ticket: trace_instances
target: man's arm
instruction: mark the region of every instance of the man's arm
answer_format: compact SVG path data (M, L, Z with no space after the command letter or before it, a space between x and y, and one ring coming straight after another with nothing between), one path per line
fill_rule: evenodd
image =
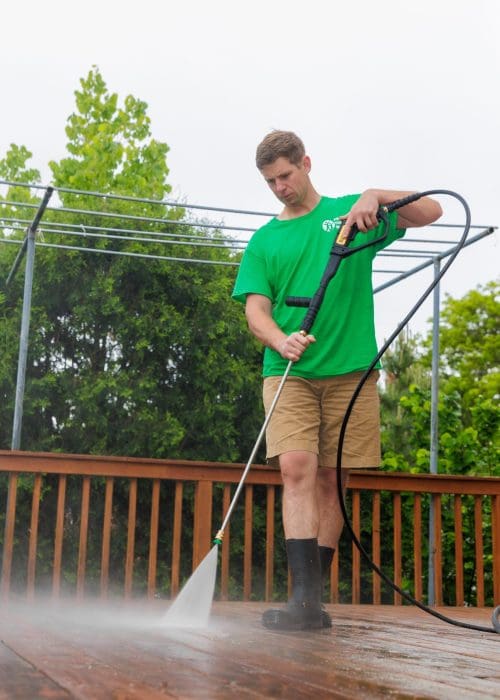
M311 335L303 336L300 332L295 332L288 336L282 331L272 318L272 303L268 297L258 294L247 294L245 312L249 328L253 335L265 345L278 352L285 359L297 362L305 350L316 339Z
M346 226L350 227L355 223L360 231L366 232L378 225L377 214L379 207L413 194L413 192L407 191L369 189L364 192L353 206L346 219ZM398 209L398 228L405 228L425 226L434 222L443 214L440 204L435 200L429 197L423 197L417 201Z

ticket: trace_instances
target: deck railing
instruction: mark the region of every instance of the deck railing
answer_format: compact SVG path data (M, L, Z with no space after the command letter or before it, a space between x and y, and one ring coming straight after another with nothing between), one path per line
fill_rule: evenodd
M0 536L3 540L0 594L4 600L15 594L31 598L47 590L56 598L62 595L89 596L174 596L212 546L212 538L220 526L242 472L242 464L0 451ZM433 511L433 560L435 604L484 605L500 603L500 478L463 477L367 471L351 472L347 499L352 527L375 563L419 601L426 602L429 509ZM245 487L221 546L217 591L219 599L276 599L286 594L280 513L280 474L273 468L256 464L249 472ZM390 591L362 560L358 550L345 537L331 568L329 592L331 602L402 604L401 596Z

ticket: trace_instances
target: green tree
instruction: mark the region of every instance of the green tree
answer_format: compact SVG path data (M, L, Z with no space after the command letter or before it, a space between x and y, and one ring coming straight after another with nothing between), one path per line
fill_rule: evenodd
M205 248L203 258L233 264L235 260L216 228L197 228L197 221L187 221L183 207L158 204L169 192L166 144L153 140L146 104L128 95L121 106L118 96L109 92L99 71L93 68L76 93L76 110L67 121L68 156L50 165L62 208L52 208L44 217L43 242L75 246L75 238L64 232L70 226L90 233L104 226L126 240L89 236L85 246L93 252L37 247L22 445L24 449L224 460L243 460L260 421L259 380L260 348L247 332L242 309L229 299L236 267L229 265L203 265L189 262L198 255L194 246L168 245L137 240L145 234L186 233L219 247ZM6 342L12 348L20 324L21 275L5 301L3 326ZM37 175L24 167L29 153L23 148L13 151L2 165L14 180ZM2 381L6 413L12 412L14 365L11 352L9 381ZM0 265L5 276L12 257L3 251ZM182 259L186 262L128 256L145 254ZM107 195L125 195L125 199L88 196L87 189ZM3 446L9 445L7 433L2 434ZM124 256L105 253L109 250L120 251Z
M409 465L413 462L412 446L408 439L413 429L413 423L411 414L405 410L400 399L409 392L411 386L419 386L428 390L430 386L430 377L429 373L419 360L421 352L421 337L412 335L409 329L405 329L386 352L383 359L383 384L380 392L381 410L381 441L383 457L383 464L386 468L407 470Z
M27 168L27 162L32 158L32 153L24 146L18 146L12 143L4 158L0 160L0 178L10 182L23 182L35 184L40 183L40 175L39 171L33 168ZM17 188L14 190L10 189L8 199L14 193L17 199L21 198L21 200L27 196L27 201L32 201L29 192L26 188ZM6 211L3 204L2 209L2 214Z
M492 282L468 293L461 299L446 298L441 314L440 340L439 413L439 472L446 473L480 475L496 475L500 474L499 457L500 410L497 403L500 390L500 302L498 296L499 282ZM432 334L428 333L421 349L402 340L384 361L395 380L387 382L382 392L382 404L385 414L383 438L385 463L388 467L400 467L407 463L410 469L417 471L429 471L430 379ZM395 374L391 368L395 361L399 368Z
M447 392L458 392L463 410L463 419L466 426L472 425L475 419L473 414L483 401L492 401L500 395L500 281L493 281L488 284L471 291L461 299L456 300L448 297L442 313L441 338L441 366Z
M129 95L120 106L118 94L109 92L102 76L97 68L93 68L85 79L80 80L81 89L75 92L77 111L69 117L66 132L68 139L67 150L70 155L59 162L52 161L50 165L53 175L53 181L56 186L102 193L113 193L161 200L171 189L166 180L169 170L165 159L169 149L167 145L152 138L150 118L147 114L147 104ZM65 192L62 197L64 204L75 203L75 196ZM151 211L146 204L145 211Z

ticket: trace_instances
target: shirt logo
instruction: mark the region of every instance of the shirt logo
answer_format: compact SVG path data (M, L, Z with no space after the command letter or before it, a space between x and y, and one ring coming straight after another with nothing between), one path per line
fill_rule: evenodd
M340 228L342 222L340 218L336 217L334 220L328 219L324 220L322 224L322 229L326 232L330 232L336 229Z

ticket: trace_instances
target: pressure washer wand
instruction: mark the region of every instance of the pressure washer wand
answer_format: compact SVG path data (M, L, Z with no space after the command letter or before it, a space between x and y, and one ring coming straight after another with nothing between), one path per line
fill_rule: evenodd
M279 385L267 415L260 431L241 478L220 529L217 533L213 541L214 544L221 544L225 529L234 509L236 503L254 459L262 441L278 400L282 392L283 387L290 371L293 362L291 359L286 368Z

